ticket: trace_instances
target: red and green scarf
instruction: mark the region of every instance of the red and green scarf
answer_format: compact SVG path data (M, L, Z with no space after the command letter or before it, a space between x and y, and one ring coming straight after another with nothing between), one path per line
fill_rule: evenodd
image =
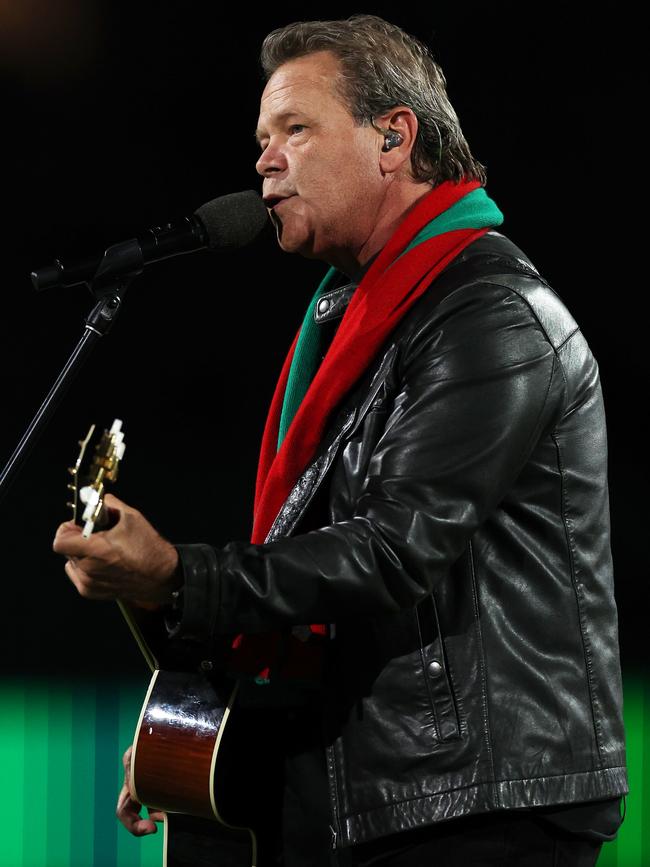
M455 183L447 180L419 200L399 225L357 286L323 360L319 365L320 325L314 321L313 311L320 297L334 286L341 273L330 267L313 297L287 355L272 400L263 435L256 484L252 544L263 544L275 519L299 477L315 455L327 423L337 405L366 370L395 326L441 271L469 244L503 221L503 214L477 181ZM329 624L310 624L266 633L238 634L232 643L231 673L252 676L257 684L288 682L308 686L318 685L323 659L323 638L330 636Z

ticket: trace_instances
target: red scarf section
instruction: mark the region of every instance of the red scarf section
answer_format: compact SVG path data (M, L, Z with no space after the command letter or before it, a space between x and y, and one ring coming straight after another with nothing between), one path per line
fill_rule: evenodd
M452 230L424 241L399 258L400 254L423 227L465 195L482 185L477 181L454 183L447 180L419 200L399 225L371 266L354 292L326 355L293 419L280 448L276 452L282 405L292 359L300 331L296 334L284 363L272 400L263 435L256 484L252 544L263 544L274 521L298 478L315 455L328 420L340 401L366 370L392 330L439 273L467 246L488 231L489 227ZM328 635L326 624L311 624L311 632L317 634L306 642L280 631L252 634L239 634L232 643L232 667L235 672L256 674L264 680L272 672L282 678L313 680L319 673L323 655L317 635Z

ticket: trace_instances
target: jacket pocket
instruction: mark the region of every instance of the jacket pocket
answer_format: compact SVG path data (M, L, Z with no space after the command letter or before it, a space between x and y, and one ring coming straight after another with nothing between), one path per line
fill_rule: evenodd
M460 738L461 734L457 705L453 690L452 679L442 640L438 613L434 595L430 593L416 608L416 616L420 638L423 673L433 712L440 742Z

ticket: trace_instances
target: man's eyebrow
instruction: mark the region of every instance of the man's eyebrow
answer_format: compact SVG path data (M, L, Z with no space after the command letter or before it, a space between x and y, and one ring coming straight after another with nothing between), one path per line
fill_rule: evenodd
M280 122L292 116L300 114L298 111L292 110L288 110L272 118L276 122ZM261 140L266 134L264 130L258 127L255 132L254 135L256 143L259 145Z

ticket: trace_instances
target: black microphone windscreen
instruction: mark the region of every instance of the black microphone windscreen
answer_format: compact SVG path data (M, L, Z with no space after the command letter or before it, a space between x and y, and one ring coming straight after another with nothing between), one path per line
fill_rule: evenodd
M204 226L207 234L209 248L239 248L252 242L260 233L269 219L267 210L259 194L253 190L248 190L218 197L206 203L196 210L195 214Z

